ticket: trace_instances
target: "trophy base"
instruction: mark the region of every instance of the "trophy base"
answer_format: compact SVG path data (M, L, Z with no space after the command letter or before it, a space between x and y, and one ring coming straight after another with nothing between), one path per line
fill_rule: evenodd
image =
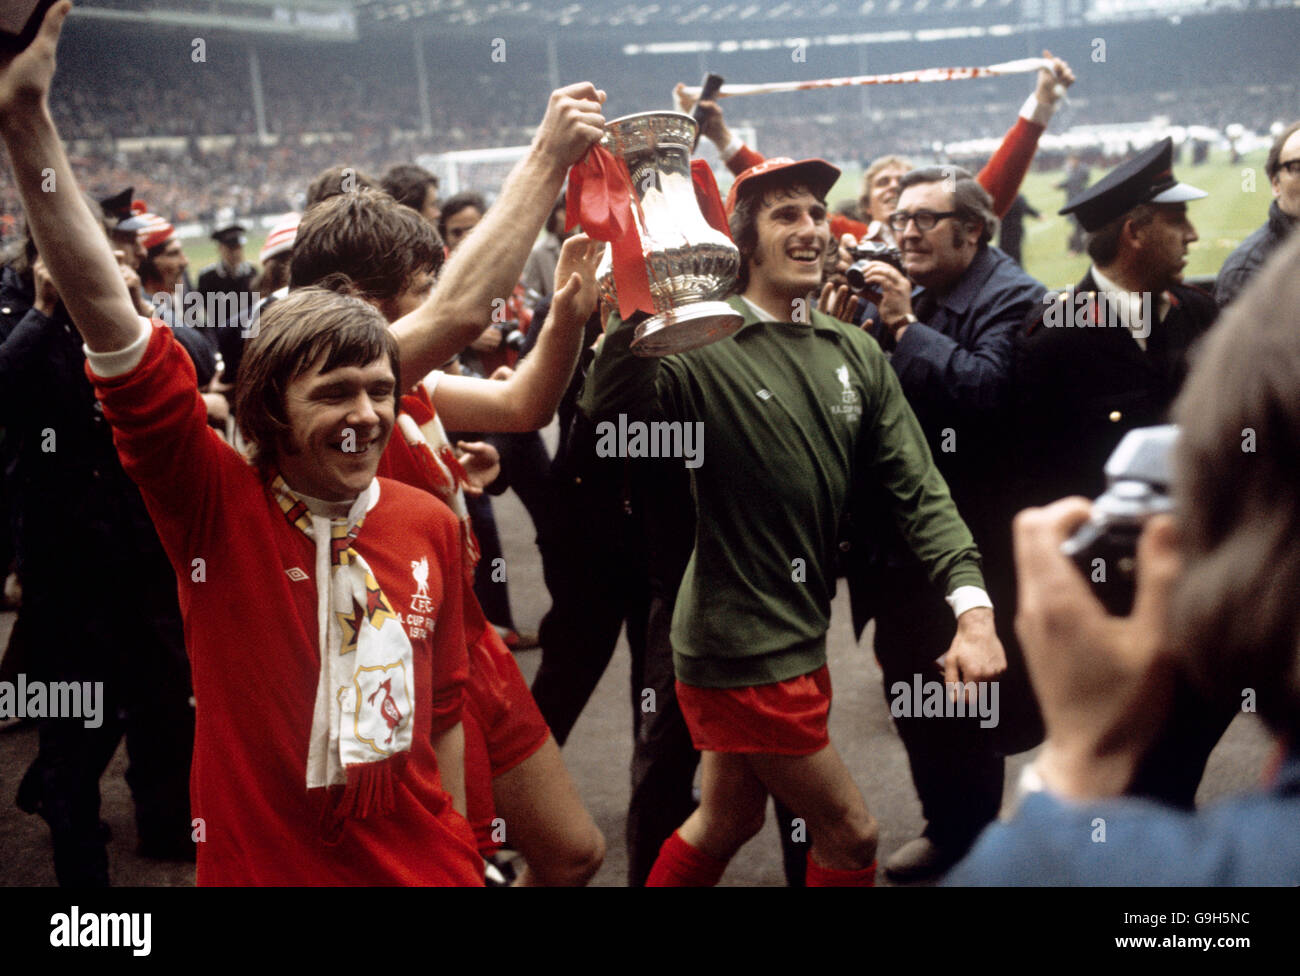
M700 301L653 316L637 326L630 347L634 354L645 357L665 356L699 348L734 334L743 323L743 316L722 301Z

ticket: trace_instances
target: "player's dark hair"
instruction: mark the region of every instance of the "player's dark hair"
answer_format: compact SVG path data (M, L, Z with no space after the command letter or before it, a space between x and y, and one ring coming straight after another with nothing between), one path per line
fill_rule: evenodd
M310 208L316 204L331 197L361 189L376 186L377 182L367 174L355 167L340 165L325 170L316 176L308 186L305 208Z
M380 187L400 203L416 211L422 211L429 188L438 189L439 185L438 176L415 164L400 164L392 167L385 173L380 182Z
M359 294L375 301L391 300L403 292L414 275L422 271L437 272L444 260L442 243L433 227L414 211L397 203L392 197L381 191L367 188L329 198L303 213L294 243L289 276L290 288L299 288L320 283L328 274L343 273L352 279Z

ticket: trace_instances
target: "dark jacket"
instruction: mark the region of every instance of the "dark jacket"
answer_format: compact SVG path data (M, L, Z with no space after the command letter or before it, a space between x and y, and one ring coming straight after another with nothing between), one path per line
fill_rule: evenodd
M989 479L1000 479L1009 449L1006 421L1011 407L1011 371L1014 333L1040 304L1046 289L997 247L982 247L954 288L940 299L917 287L912 299L919 321L907 328L890 357L910 406L920 422L936 461L964 517L970 523L990 489ZM891 338L878 323L873 333L887 349ZM875 305L868 305L863 318L881 319Z
M1191 347L1212 325L1218 312L1211 295L1190 285L1177 285L1168 294L1172 305L1162 321L1153 325L1144 352L1125 327L1045 326L1045 308L1031 319L1016 344L1015 393L1020 465L1019 505L1041 504L1073 493L1095 498L1105 487L1104 464L1125 433L1135 428L1164 423L1187 374ZM1070 322L1075 322L1075 294L1097 292L1091 270L1074 290L1059 293ZM1104 313L1096 314L1094 321L1104 321Z
M49 319L31 306L33 297L30 286L8 266L0 274L0 307L8 334L0 345L0 425L18 442L13 484L21 523L16 546L26 588L35 596L44 585L77 587L91 573L101 581L127 578L145 568L152 573L172 573L139 493L120 465L109 428L86 375L82 342L60 302Z
M985 558L986 583L994 587L988 568L1008 576L1003 540L1011 516L1002 486L1009 482L1009 460L1015 452L1007 424L1012 404L1011 376L1014 334L1033 310L1040 307L1045 288L996 247L982 247L950 293L939 299L918 287L913 294L913 307L920 321L908 327L890 356L908 402L921 424L937 466ZM849 579L855 624L859 631L875 612L871 602L873 574L916 565L896 528L883 515L889 510L868 490L857 494L840 544L843 572ZM887 349L893 340L878 323L873 333ZM879 311L869 304L862 317L880 321Z
M1271 202L1266 222L1242 242L1223 263L1215 283L1214 299L1221 308L1232 302L1270 255L1287 237L1298 221L1282 213L1276 199Z

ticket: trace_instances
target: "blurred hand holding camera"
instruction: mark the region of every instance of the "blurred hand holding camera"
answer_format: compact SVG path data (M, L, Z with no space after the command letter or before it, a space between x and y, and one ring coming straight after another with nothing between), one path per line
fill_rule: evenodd
M1124 791L1166 715L1173 687L1174 663L1165 645L1168 608L1180 565L1172 516L1163 515L1150 519L1138 543L1137 594L1133 614L1124 618L1109 615L1069 557L1061 551L1062 544L1090 518L1092 505L1078 497L1019 513L1013 526L1019 600L1016 626L1047 729L1047 742L1037 764L1042 779L1059 795L1076 798L1118 795Z

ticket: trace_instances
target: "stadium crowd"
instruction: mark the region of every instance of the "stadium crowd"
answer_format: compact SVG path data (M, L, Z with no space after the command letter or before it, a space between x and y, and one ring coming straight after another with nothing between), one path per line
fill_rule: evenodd
M0 412L7 591L20 613L0 670L0 701L22 686L104 682L103 722L41 716L38 749L15 800L48 823L60 885L107 886L110 874L98 782L124 736L142 854L195 862L198 884L587 884L606 849L560 753L626 626L632 656L634 748L627 842L632 886L715 885L776 800L790 884L841 887L947 879L954 884L1300 884L1300 626L1295 453L1300 441L1300 122L1275 137L1265 167L1274 200L1208 293L1181 281L1204 191L1178 180L1173 139L1136 147L1066 202L1092 266L1076 287L1052 294L992 242L1075 75L1047 51L1024 104L934 111L887 155L872 155L852 214L827 213L838 160L866 156L850 126L784 119L762 154L733 132L719 104L676 95L735 178L724 202L709 170L668 154L637 181L647 211L679 190L701 208L691 242L736 255L709 336L650 318L663 284L645 275L629 174L604 148L607 93L586 81L552 91L539 123L530 92L457 132L470 142L528 128L528 149L500 186L443 198L437 177L410 163L421 144L374 139L393 120L359 87L338 101L305 94L296 128L317 117L354 139L139 154L68 144L134 132L137 99L52 83L66 2L56 3L29 49L0 59L0 129L13 175L2 202L22 211L0 280ZM825 655L831 596L845 577L858 638L872 621L885 694L927 826L878 866L879 825L827 733L832 684ZM532 689L523 682L487 497L510 483L531 514L552 606L541 626L542 665ZM1244 701L1277 734L1276 778L1265 790L1199 811L1193 800L1209 754ZM215 228L219 259L192 279L176 222L282 212L254 265L239 223ZM918 165L938 140L1000 138L980 167ZM1005 757L1042 745L1011 816L1000 823ZM178 122L177 134L246 133L250 118L226 102L223 114ZM615 444L611 429L679 432L675 457ZM67 612L67 554L96 559L97 580ZM534 434L559 412L562 438L554 460ZM708 432L708 455L691 464L689 430ZM1103 852L1089 840L1094 816L1113 825ZM651 339L671 343L661 356L636 354ZM1124 111L1113 95L1087 109Z
M52 109L63 136L75 145L78 170L89 191L106 194L125 183L135 183L151 206L179 221L213 222L227 209L249 217L301 209L304 183L332 161L342 145L353 164L373 172L427 154L529 143L536 119L522 86L491 84L492 98L449 99L438 97L470 62L460 58L443 65L435 53L427 54L434 80L429 106L432 136L421 136L419 105L407 48L386 48L391 57L329 59L330 76L322 77L322 61L310 49L270 48L260 59L266 131L275 144L260 144L246 54L213 47L204 63L194 64L184 44L144 65L123 59L105 65L90 55L67 59L52 93ZM880 154L897 153L920 159L936 159L935 147L957 139L997 139L1021 98L1006 78L982 83L979 96L957 93L936 103L924 86L889 86L859 99L857 91L827 93L816 116L807 116L796 95L734 100L727 109L767 154L798 157L809 144L839 164L864 164ZM1104 90L1082 92L1061 110L1062 124L1072 126L1138 123L1161 117L1170 126L1203 126L1223 134L1231 124L1262 133L1278 118L1286 118L1300 93L1281 70L1248 90L1214 74L1175 88L1159 77L1127 89L1112 79ZM630 111L666 101L672 77L661 70L629 74L609 96ZM20 205L8 181L0 189L0 214L16 215ZM545 72L544 61L525 50L515 71ZM1037 157L1035 166L1055 168L1064 160L1054 152ZM483 88L490 78L474 67L472 89ZM737 69L743 74L763 68L757 59ZM167 137L186 140L180 146L158 146ZM12 234L12 221L0 233Z

